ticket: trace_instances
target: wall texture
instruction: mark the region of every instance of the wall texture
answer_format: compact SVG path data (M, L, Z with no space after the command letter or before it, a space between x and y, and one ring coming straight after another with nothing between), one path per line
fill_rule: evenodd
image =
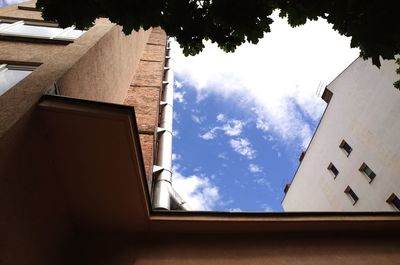
M125 105L134 106L138 125L147 177L149 185L151 186L152 174L151 175L154 158L155 142L155 133L158 125L159 111L159 105L161 96L165 59L165 55L166 35L164 31L158 28L154 28L150 35L142 57L139 63L138 68L134 75L129 87L128 94L124 102Z
M283 208L287 211L389 211L398 210L386 201L393 192L400 196L400 143L398 136L400 128L400 92L392 86L397 77L395 72L396 66L394 61L385 61L380 69L376 68L370 61L363 61L360 57L329 85L328 89L333 92L333 96L329 104L312 141L283 202ZM364 162L376 173L375 179L370 183L370 179L364 174L358 170ZM359 198L355 205L344 191L348 185L352 188ZM339 146L343 139L354 149L348 157ZM336 178L327 168L331 161L340 172Z
M138 32L134 32L128 36L124 35L120 27L114 26L104 19L97 22L109 28L106 34L98 41L89 46L89 42L83 44L89 48L83 56L57 81L62 95L92 100L109 102L122 104L127 96L127 92L133 76L138 67L139 61L142 56L150 31L146 32L142 30ZM97 35L94 27L94 29L84 34Z
M21 120L7 133L0 140L0 245L0 264L56 264L63 254L71 231L71 224L66 212L65 204L62 192L58 185L58 181L52 167L52 158L47 151L43 148L46 135L37 121L36 114L26 116Z
M151 31L140 31L125 37L119 28L104 19L99 19L94 27L70 44L62 43L54 44L16 40L0 40L0 62L10 62L40 65L35 71L0 97L0 241L0 264L59 264L69 244L69 238L74 232L74 226L71 222L65 208L64 196L59 186L57 176L52 167L52 156L44 147L43 143L47 132L36 116L35 107L41 97L58 80L62 95L116 103L124 102L134 74L137 69ZM14 16L18 19L27 18L41 20L37 11L16 10L16 5L0 9L0 16L7 17ZM143 135L142 145L151 151L145 155L149 164L152 158L153 135Z
M30 0L32 1L28 1L20 3L16 5L12 5L0 8L0 19L8 17L8 18L12 19L29 20L42 21L41 12L37 11L23 10L18 8L18 6L31 8L35 8L36 6L36 1L34 0Z
M168 265L172 264L177 265L197 265L208 264L223 265L227 264L282 265L290 264L297 265L322 264L330 265L381 264L397 264L400 257L399 250L399 240L392 237L387 237L376 235L357 235L353 234L341 235L323 234L325 235L295 234L289 235L285 233L279 235L263 234L229 235L193 235L164 234L156 236L150 234L143 237L121 237L115 236L102 238L87 236L85 241L79 238L79 242L71 252L70 259L80 262L74 264L99 264L103 265L120 264L133 264L144 265L151 264Z

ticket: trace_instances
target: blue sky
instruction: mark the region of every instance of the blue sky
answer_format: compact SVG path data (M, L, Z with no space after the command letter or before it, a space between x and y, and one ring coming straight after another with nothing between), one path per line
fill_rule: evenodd
M275 22L270 33L257 45L245 44L232 54L223 53L214 45L207 43L206 48L200 55L193 57L184 57L176 43L173 48L175 64L174 141L173 153L174 161L174 171L173 186L194 210L245 211L282 211L283 186L290 181L298 165L299 153L306 148L326 106L317 90L330 82L358 56L358 50L349 48L349 39L340 36L324 21L311 22L304 26L293 29L283 20L274 15Z
M257 115L254 110L238 107L238 102L221 98L216 95L210 95L205 99L198 101L197 91L189 85L185 86L180 83L178 78L178 92L184 93L184 101L180 101L179 96L175 102L174 137L174 165L175 175L178 174L198 183L198 187L191 196L198 196L204 201L205 205L194 200L190 204L193 209L207 210L280 211L284 184L288 182L296 169L298 156L301 146L295 141L286 143L281 140L273 133L267 132L257 127ZM309 120L310 129L314 129L317 121ZM186 191L191 181L183 181L183 187Z
M0 0L0 7L5 6L11 5L19 3L25 2L28 0Z

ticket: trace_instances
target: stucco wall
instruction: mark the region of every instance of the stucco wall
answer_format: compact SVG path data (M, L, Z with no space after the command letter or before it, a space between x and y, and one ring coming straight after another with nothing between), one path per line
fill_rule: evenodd
M400 142L398 137L400 129L400 92L393 87L393 83L398 77L395 72L396 66L393 61L385 61L380 70L369 61L358 59L350 66L327 87L334 93L322 120L283 202L283 208L287 211L390 211L397 210L385 201L393 192L400 196ZM358 170L364 161L376 174L375 178L370 184L368 177ZM352 188L359 198L358 202L354 205L344 191L348 185ZM343 138L353 149L348 157L339 146ZM331 161L340 172L336 178L326 169Z
M296 265L323 264L329 265L382 264L397 264L400 258L399 245L400 241L394 237L351 235L343 235L335 236L331 234L318 235L306 235L302 234L290 235L286 234L278 235L258 235L254 234L240 235L190 235L162 234L157 236L146 235L145 237L126 237L122 239L117 237L100 239L92 237L92 243L81 239L69 257L76 264L96 264L109 265L113 264L160 265L201 265L205 264L222 265L228 264L277 265L291 264Z
M52 158L44 148L43 141L46 135L33 110L40 97L74 62L79 54L71 52L66 44L48 44L26 41L8 41L0 40L0 61L31 64L43 64L30 75L0 97L0 226L0 264L56 264L65 253L65 249L71 232L71 225L66 212L62 193L59 188L56 175L52 168ZM7 14L11 16L12 10L22 15L31 12L16 10L16 5L0 9L1 14ZM80 44L81 50L86 48ZM36 17L38 12L33 11Z
M151 30L146 32L142 30L135 32L128 36L124 34L119 26L112 26L108 21L102 20L98 22L109 27L109 31L85 53L72 68L57 81L62 95L92 100L109 102L122 104L126 97L133 76L138 67L139 62L144 50L149 35ZM85 34L95 34L92 30Z
M0 60L4 61L24 63L24 62L35 63L42 63L46 62L53 57L63 49L65 45L59 44L30 43L26 42L20 42L0 40Z
M31 74L0 97L0 105L2 109L0 116L0 137L28 112L32 110L43 93L47 92L54 83L60 80L61 91L63 95L118 103L122 103L126 95L132 77L142 52L140 48L144 46L149 32L142 32L124 37L118 28L105 19L97 20L95 26L72 43L53 53L45 56L46 45L38 46L33 43L31 47L41 50L42 57L34 58L34 63L39 59L44 58L41 65ZM124 57L122 52L129 52L130 56L126 55L127 59L121 60L120 64L114 60L110 61L115 65L106 64L101 57L97 57L93 55L101 55L109 58L105 43L110 44L116 54L116 59ZM119 38L123 38L127 41L120 46L118 44ZM20 61L17 53L14 53L12 60ZM26 54L29 54L29 48L31 44L26 43ZM3 58L0 52L0 61ZM107 71L104 67L110 67ZM100 46L95 44L101 42ZM83 70L83 66L88 67ZM128 70L132 71L129 75Z
M31 0L33 1L28 1L13 5L11 5L4 7L0 8L0 18L3 17L7 17L13 19L18 19L25 20L27 19L42 20L41 16L41 12L35 11L31 11L18 9L18 6L31 7L35 7L36 5L36 0Z
M8 9L0 10L0 18L7 18L21 20L38 21L42 21L41 12L37 11L22 10L20 9L14 8L10 8Z
M5 265L38 264L57 264L64 254L70 234L71 225L66 212L65 204L62 193L58 185L58 180L52 166L52 158L43 147L45 135L35 115L30 115L21 120L5 135L0 140L0 263Z
M43 63L54 56L58 52L62 50L65 45L60 42L59 44L54 43L52 44L46 44L38 42L29 42L10 40L11 41L2 40L0 36L0 60L6 61L17 62L22 62ZM22 3L18 4L0 8L0 19L5 18L19 20L29 20L42 21L41 12L35 11L22 10L18 9L18 6L26 6L30 7L34 6L36 1L29 1Z

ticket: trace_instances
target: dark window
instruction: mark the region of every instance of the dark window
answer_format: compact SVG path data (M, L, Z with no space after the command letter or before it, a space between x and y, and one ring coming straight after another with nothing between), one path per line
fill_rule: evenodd
M333 95L333 93L326 87L321 97L328 105Z
M391 204L396 208L399 210L400 210L400 200L393 192L392 195L388 198L387 202Z
M304 151L302 151L300 157L299 156L299 160L301 163L304 158L306 153L305 151Z
M376 176L376 174L364 163L363 163L360 168L359 170L365 174L370 180L369 182L371 183L372 181Z
M291 184L289 183L290 184L286 184L284 188L284 192L286 195L289 190Z
M336 178L336 177L339 173L338 169L331 163L330 163L328 167L328 170L334 174L335 178Z
M348 157L352 151L352 149L350 145L344 140L343 139L339 147L347 154Z
M347 186L347 187L344 192L350 197L353 202L353 206L359 199L358 197L355 193L350 187L351 186Z
M26 6L18 6L18 9L23 10L32 11L36 11L41 12L42 10L38 8Z

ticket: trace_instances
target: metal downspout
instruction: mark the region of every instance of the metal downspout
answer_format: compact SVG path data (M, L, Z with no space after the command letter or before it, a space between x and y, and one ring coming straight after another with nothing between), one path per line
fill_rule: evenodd
M172 130L173 118L173 111L174 75L171 68L170 47L171 39L167 43L165 65L165 72L163 84L162 100L160 102L161 116L159 126L161 126L157 129L158 143L158 151L157 162L153 169L153 172L155 179L153 194L153 209L164 210L191 210L187 204L177 193L172 187L172 144L173 134Z

